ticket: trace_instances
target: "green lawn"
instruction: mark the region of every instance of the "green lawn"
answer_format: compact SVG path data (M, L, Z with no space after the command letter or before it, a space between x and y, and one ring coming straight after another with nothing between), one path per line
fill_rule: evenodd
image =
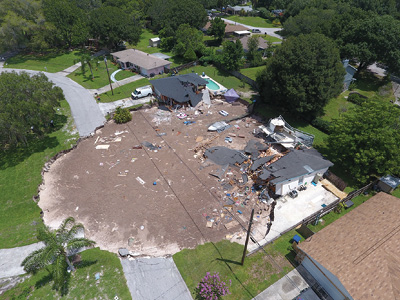
M322 217L323 221L318 223L317 225L311 224L307 225L313 232L317 232L330 224L363 203L367 200L372 197L372 193L370 191L368 195L364 195L362 194L352 199L352 200L354 204L353 206L347 209L343 209L340 214L333 211Z
M243 250L243 246L226 240L215 243L208 243L201 245L194 249L185 249L173 256L173 258L182 276L190 291L193 293L198 283L208 272L212 273L219 272L221 278L228 282L232 279L231 294L223 298L226 299L251 299L272 284L284 276L285 274L293 269L292 265L281 255L279 251L272 251L268 253L273 257L274 261L278 262L281 268L277 268L270 259L264 252L260 251L253 255L246 258L244 266L240 265Z
M272 23L272 22L266 19L259 17L243 16L243 17L235 15L231 15L233 16L226 17L226 18L235 22L250 26L256 27L267 28L271 28L275 27Z
M144 86L150 84L148 79L144 78L119 87L114 89L114 94L113 96L111 91L101 94L100 95L101 102L111 102L131 97L131 93L138 87Z
M40 209L32 199L33 196L37 194L38 186L42 183L41 170L45 162L62 150L70 148L74 145L79 135L70 133L74 123L70 113L70 109L68 104L65 100L61 102L60 115L54 120L57 130L40 140L36 139L30 141L28 146L10 149L1 151L0 160L0 188L2 195L2 199L0 209L0 248L9 248L26 245L36 242L36 224L42 222L40 215Z
M76 51L70 52L52 52L48 54L19 54L7 60L5 67L9 68L24 69L42 71L46 71L52 73L61 71L75 64L74 60L78 59L78 56L80 52Z
M152 54L152 53L156 53L161 52L161 49L157 47L149 47L149 39L151 38L158 37L158 35L155 35L151 30L147 29L146 29L144 30L143 30L141 35L140 40L137 45L128 45L128 48L135 48L144 52ZM168 55L171 55L169 54L165 53Z
M257 36L259 36L263 38L264 40L272 42L272 43L277 42L282 42L282 39L280 39L276 37L268 35L261 34L257 34Z
M248 91L252 88L246 83L243 83L242 81L226 72L220 70L213 66L201 66L199 65L194 67L186 69L181 71L180 74L185 74L193 72L201 75L203 72L210 77L228 89L233 88L238 91Z
M118 82L119 81L123 79L131 77L136 75L136 74L129 70L122 70L118 72L115 74L115 78ZM111 76L111 73L110 74Z
M67 76L84 87L88 89L96 89L100 88L109 84L108 76L104 61L100 58L98 66L93 68L94 80L93 80L89 69L87 69L84 75L80 67L72 73ZM119 69L117 64L112 63L110 58L107 63L108 67L110 76L115 71ZM126 76L130 74L132 76L137 75L132 72L126 72L122 71L116 74L123 73L118 76Z
M255 67L251 68L241 69L240 72L241 73L246 76L254 80L256 80L256 76L258 72L265 69L265 66L258 66L260 67Z
M119 259L115 254L95 248L81 252L81 262L76 264L77 269L71 276L69 281L68 294L62 297L56 291L52 289L52 281L45 269L30 277L12 289L4 293L1 298L5 300L18 299L85 299L114 299L115 295L120 299L132 299L124 276L122 266ZM99 281L95 279L96 272L101 274Z

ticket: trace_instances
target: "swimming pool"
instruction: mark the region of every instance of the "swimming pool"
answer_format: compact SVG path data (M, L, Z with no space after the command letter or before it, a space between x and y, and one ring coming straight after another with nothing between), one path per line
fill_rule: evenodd
M220 89L219 85L209 78L205 78L206 81L208 82L206 86L211 90L214 90L215 91Z

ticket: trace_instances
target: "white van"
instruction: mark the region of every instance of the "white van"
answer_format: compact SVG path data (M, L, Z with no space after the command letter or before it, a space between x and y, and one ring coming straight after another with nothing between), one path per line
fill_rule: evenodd
M133 99L143 98L144 97L151 96L153 92L151 86L149 85L141 87L135 89L135 91L131 93Z

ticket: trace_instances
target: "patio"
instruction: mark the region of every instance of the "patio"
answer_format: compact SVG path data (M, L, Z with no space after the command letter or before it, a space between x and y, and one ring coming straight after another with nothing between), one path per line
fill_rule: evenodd
M338 199L335 195L325 189L321 183L318 183L317 186L309 185L306 191L298 191L298 197L294 198L290 198L289 196L282 197L277 200L277 204L275 208L275 219L267 236L265 236L267 229L267 219L263 219L254 223L255 225L252 232L253 236L262 246L266 244L280 236L282 232L283 232L297 224L307 217L319 211L323 207L322 205L327 205ZM258 244L251 242L249 244L248 251L250 252L258 248Z

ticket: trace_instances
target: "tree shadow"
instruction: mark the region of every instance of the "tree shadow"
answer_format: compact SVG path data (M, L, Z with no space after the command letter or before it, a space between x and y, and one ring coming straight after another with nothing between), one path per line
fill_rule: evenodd
M227 263L229 263L237 265L241 265L241 263L236 261L230 260L228 259L218 258L215 260L221 261Z
M0 150L0 171L17 165L32 155L32 154L45 151L47 149L51 149L56 147L60 144L56 137L51 137L47 135L41 138L36 137L32 137L28 140L28 144L26 147L22 146L13 146L7 149Z
M62 56L66 54L71 53L67 50L57 50L55 51L51 51L38 53L32 52L26 52L15 56L8 59L7 62L9 64L22 64L28 61L29 60L33 60L45 63L52 59ZM79 56L82 50L78 50L78 52L73 54L75 55L73 56Z

